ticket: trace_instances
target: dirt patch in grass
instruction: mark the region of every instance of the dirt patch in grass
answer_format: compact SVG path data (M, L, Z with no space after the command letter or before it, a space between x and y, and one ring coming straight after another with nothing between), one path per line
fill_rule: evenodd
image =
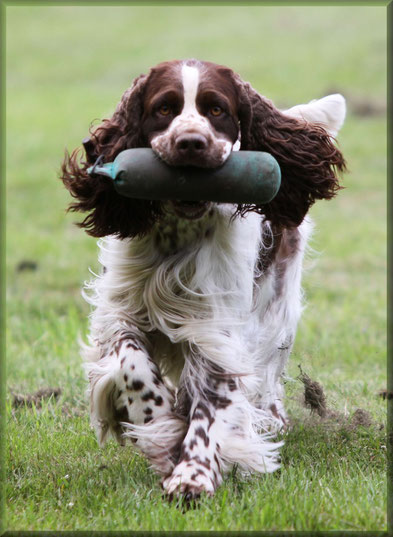
M386 99L375 97L348 94L348 92L332 87L325 90L325 95L339 93L343 94L347 102L349 111L356 116L365 118L370 117L385 116L387 113L387 104Z
M350 422L350 426L354 428L356 428L360 426L366 427L368 428L372 426L373 422L373 421L370 414L366 410L359 408L358 407L351 417Z
M359 427L370 428L374 426L380 430L384 428L384 424L377 424L372 418L369 412L361 408L357 408L352 415L348 416L343 413L331 409L327 407L323 386L318 382L312 379L304 372L299 364L300 373L297 378L301 381L304 387L303 399L303 403L305 407L310 409L311 413L311 419L307 420L309 425L314 425L322 423L329 427L336 426L344 428L348 430L357 430ZM315 420L315 413L322 419Z
M62 393L61 388L55 388L49 387L47 388L42 388L33 393L22 394L20 393L16 393L11 390L12 398L12 409L13 414L19 409L25 407L32 408L33 406L38 409L41 409L43 401L52 399L56 403ZM88 412L84 405L80 405L70 404L65 402L61 406L61 413L66 419L71 418L87 416Z
M354 115L361 117L367 117L384 116L387 112L387 108L386 101L381 99L373 99L354 96L350 96L348 99L348 106Z
M15 408L23 406L27 406L32 407L33 405L40 408L43 400L51 398L57 399L62 392L61 388L53 388L49 387L47 388L43 388L33 393L29 394L20 394L12 393L12 407Z
M322 385L316 381L314 381L304 372L299 363L300 374L298 378L303 383L304 387L304 402L306 407L310 408L312 413L316 412L322 418L326 416L327 409L326 406L326 400L323 389Z
M31 260L21 260L16 266L15 270L18 272L29 271L33 271L37 270L38 266L38 262Z
M393 392L387 390L387 389L383 389L378 392L378 396L382 398L383 400L387 399L389 400L393 398Z

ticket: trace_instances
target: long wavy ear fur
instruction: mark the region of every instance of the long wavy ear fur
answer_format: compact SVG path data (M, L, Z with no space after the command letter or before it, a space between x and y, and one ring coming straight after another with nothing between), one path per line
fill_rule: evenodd
M143 109L143 97L148 76L142 75L134 80L132 87L125 92L112 117L103 121L95 130L90 132L91 136L85 161L81 159L80 149L74 150L70 155L66 153L61 169L61 178L64 184L76 201L71 204L68 210L74 212L85 212L89 213L78 226L85 229L88 234L97 237L113 234L123 238L146 234L161 213L161 203L147 200L136 200L119 195L115 190L112 182L105 177L98 175L89 176L87 169L99 155L103 155L103 162L112 162L118 153L126 149L147 146L141 135L140 126Z
M332 199L340 188L338 181L337 172L345 171L346 167L342 153L334 144L332 138L323 127L297 119L288 117L275 108L271 101L260 95L248 84L235 75L235 82L238 86L240 103L239 114L241 129L241 150L249 150L266 151L273 155L280 165L282 178L280 190L272 201L264 205L238 205L238 214L244 214L252 210L263 215L275 225L281 227L295 227L301 224L311 205L318 199Z

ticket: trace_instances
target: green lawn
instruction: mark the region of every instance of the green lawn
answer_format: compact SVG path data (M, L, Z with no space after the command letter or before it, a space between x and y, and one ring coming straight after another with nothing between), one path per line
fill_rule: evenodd
M382 530L386 528L385 424L386 404L377 392L386 386L386 250L386 119L384 114L356 115L355 102L385 103L386 95L386 7L39 7L13 6L6 9L7 19L7 337L7 528L15 530L128 530ZM161 60L195 57L229 65L279 106L291 106L339 90L349 101L349 115L338 139L348 161L349 172L344 179L345 189L331 202L321 202L311 209L316 226L304 280L307 303L287 375L287 406L294 426L286 436L282 471L245 480L232 474L212 499L202 498L199 509L185 512L162 499L158 480L141 456L112 442L100 450L89 426L83 372L78 352L77 337L85 334L89 309L80 296L81 285L97 267L95 241L73 225L74 217L64 215L70 197L57 177L64 149L79 145L93 119L107 117L132 79ZM304 408L298 363L309 376L323 385L331 417L322 420ZM62 387L61 397L45 401L42 408L12 407L12 393L28 394L45 387ZM350 420L358 407L369 412L372 423L360 427ZM35 261L37 270L16 270L22 261Z

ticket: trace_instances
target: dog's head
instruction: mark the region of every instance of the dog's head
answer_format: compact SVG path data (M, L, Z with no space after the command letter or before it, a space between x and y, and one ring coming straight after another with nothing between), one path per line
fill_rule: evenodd
M224 164L239 136L239 123L236 88L230 79L216 65L199 62L171 62L153 69L146 91L142 121L142 131L144 139L164 161L173 166L186 165L208 168L214 168Z
M110 181L100 176L90 177L85 170L101 154L106 162L112 161L125 148L150 147L169 165L214 168L223 164L233 150L246 150L267 151L276 158L281 167L282 183L279 193L273 201L264 205L239 205L236 213L243 214L249 211L259 212L276 225L290 227L299 225L315 199L332 198L338 189L336 170L344 170L345 164L342 155L332 141L345 116L345 99L337 95L281 112L230 69L213 63L190 60L165 62L151 69L148 75L141 75L124 94L111 119L105 120L92 133L86 162L78 163L76 151L63 164L62 179L77 201L71 205L71 210L90 212L81 225L93 236L112 234L125 237L146 233L163 211L161 202L135 200L124 198L116 193ZM195 218L202 216L208 207L206 203L173 203L180 217Z

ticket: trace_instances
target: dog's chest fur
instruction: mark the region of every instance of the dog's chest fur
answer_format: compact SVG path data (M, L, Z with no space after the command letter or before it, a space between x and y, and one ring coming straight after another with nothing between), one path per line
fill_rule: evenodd
M213 207L202 218L195 220L191 220L179 217L173 213L166 213L164 218L154 226L152 234L153 240L156 247L165 256L174 254L181 251L192 249L203 241L209 239L214 233L215 225L217 217L217 213Z

